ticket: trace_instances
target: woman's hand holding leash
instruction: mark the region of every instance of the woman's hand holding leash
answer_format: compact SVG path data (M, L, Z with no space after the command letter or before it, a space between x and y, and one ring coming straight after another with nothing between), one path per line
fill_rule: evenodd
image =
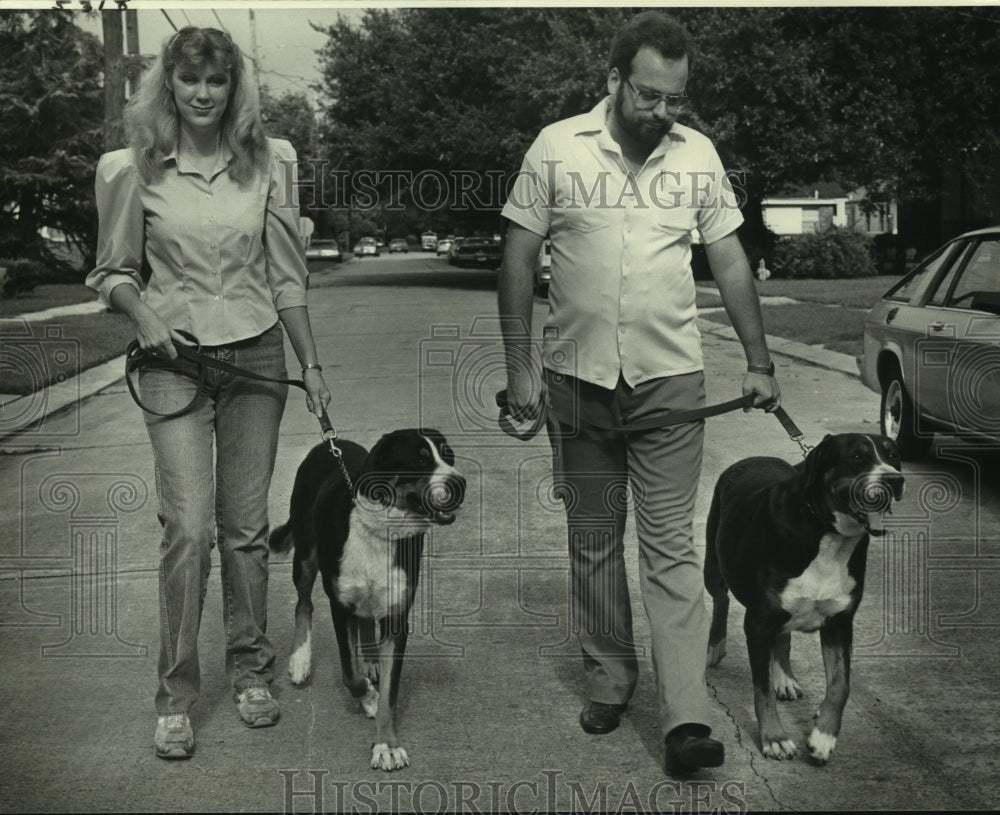
M331 394L322 376L321 368L315 367L307 367L302 370L303 381L305 388L307 405L308 409L318 417L326 413L327 407L331 400Z

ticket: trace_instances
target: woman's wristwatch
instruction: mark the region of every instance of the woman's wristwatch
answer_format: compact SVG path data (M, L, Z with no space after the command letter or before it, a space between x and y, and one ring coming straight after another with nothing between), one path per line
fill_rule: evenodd
M748 364L747 369L748 373L763 374L774 378L775 372L775 365L773 360L766 366Z
M314 369L318 371L318 372L322 372L323 368L319 363L308 363L302 367L301 371L304 376L306 370Z

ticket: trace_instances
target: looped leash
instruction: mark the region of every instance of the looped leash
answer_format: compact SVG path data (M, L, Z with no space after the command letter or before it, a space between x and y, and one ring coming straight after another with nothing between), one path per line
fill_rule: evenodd
M598 429L615 432L632 432L666 427L695 421L751 406L754 398L753 393L718 404L696 409L657 415L622 425L607 427L601 425ZM529 440L537 434L545 423L545 410L539 411L531 426L520 432L512 424L509 402L506 389L496 393L496 402L500 410L498 421L500 427L507 434L520 440Z
M193 334L177 328L176 333L192 344L188 345L174 341L174 346L179 357L197 366L197 384L196 395L188 405L176 411L164 412L154 410L143 404L132 380L132 373L143 367L180 370L174 361L141 348L136 339L127 345L125 357L126 384L133 399L141 409L153 415L165 418L173 418L184 414L192 408L204 383L206 369L211 368L248 379L287 385L306 391L304 382L299 380L268 377L230 364L201 353L201 344ZM353 495L353 485L343 461L342 452L336 445L337 433L324 408L319 415L322 438L329 444L331 452L338 461L347 485Z
M666 427L696 421L752 406L754 398L753 393L703 408L676 412L650 417L627 424L611 427L601 427L598 429L615 432L632 432ZM496 402L500 410L498 423L503 432L522 441L531 440L545 424L545 409L539 411L531 426L520 432L512 423L509 402L506 389L496 393ZM804 442L804 435L784 409L779 406L773 412L791 439L798 444L805 457L813 448Z

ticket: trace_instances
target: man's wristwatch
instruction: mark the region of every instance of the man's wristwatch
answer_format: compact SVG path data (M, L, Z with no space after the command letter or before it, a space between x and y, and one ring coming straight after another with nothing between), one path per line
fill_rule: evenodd
M772 377L775 375L775 365L773 360L766 366L748 364L747 369L748 373L763 374Z

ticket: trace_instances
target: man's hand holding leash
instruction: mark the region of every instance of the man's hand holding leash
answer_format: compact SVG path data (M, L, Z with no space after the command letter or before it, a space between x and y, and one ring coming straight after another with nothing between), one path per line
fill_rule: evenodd
M768 413L772 413L780 406L781 400L780 388L773 374L773 362L769 372L765 372L750 370L744 376L742 384L742 391L745 396L754 395L754 401L751 407L744 408L744 412L749 412L753 409L763 409Z

